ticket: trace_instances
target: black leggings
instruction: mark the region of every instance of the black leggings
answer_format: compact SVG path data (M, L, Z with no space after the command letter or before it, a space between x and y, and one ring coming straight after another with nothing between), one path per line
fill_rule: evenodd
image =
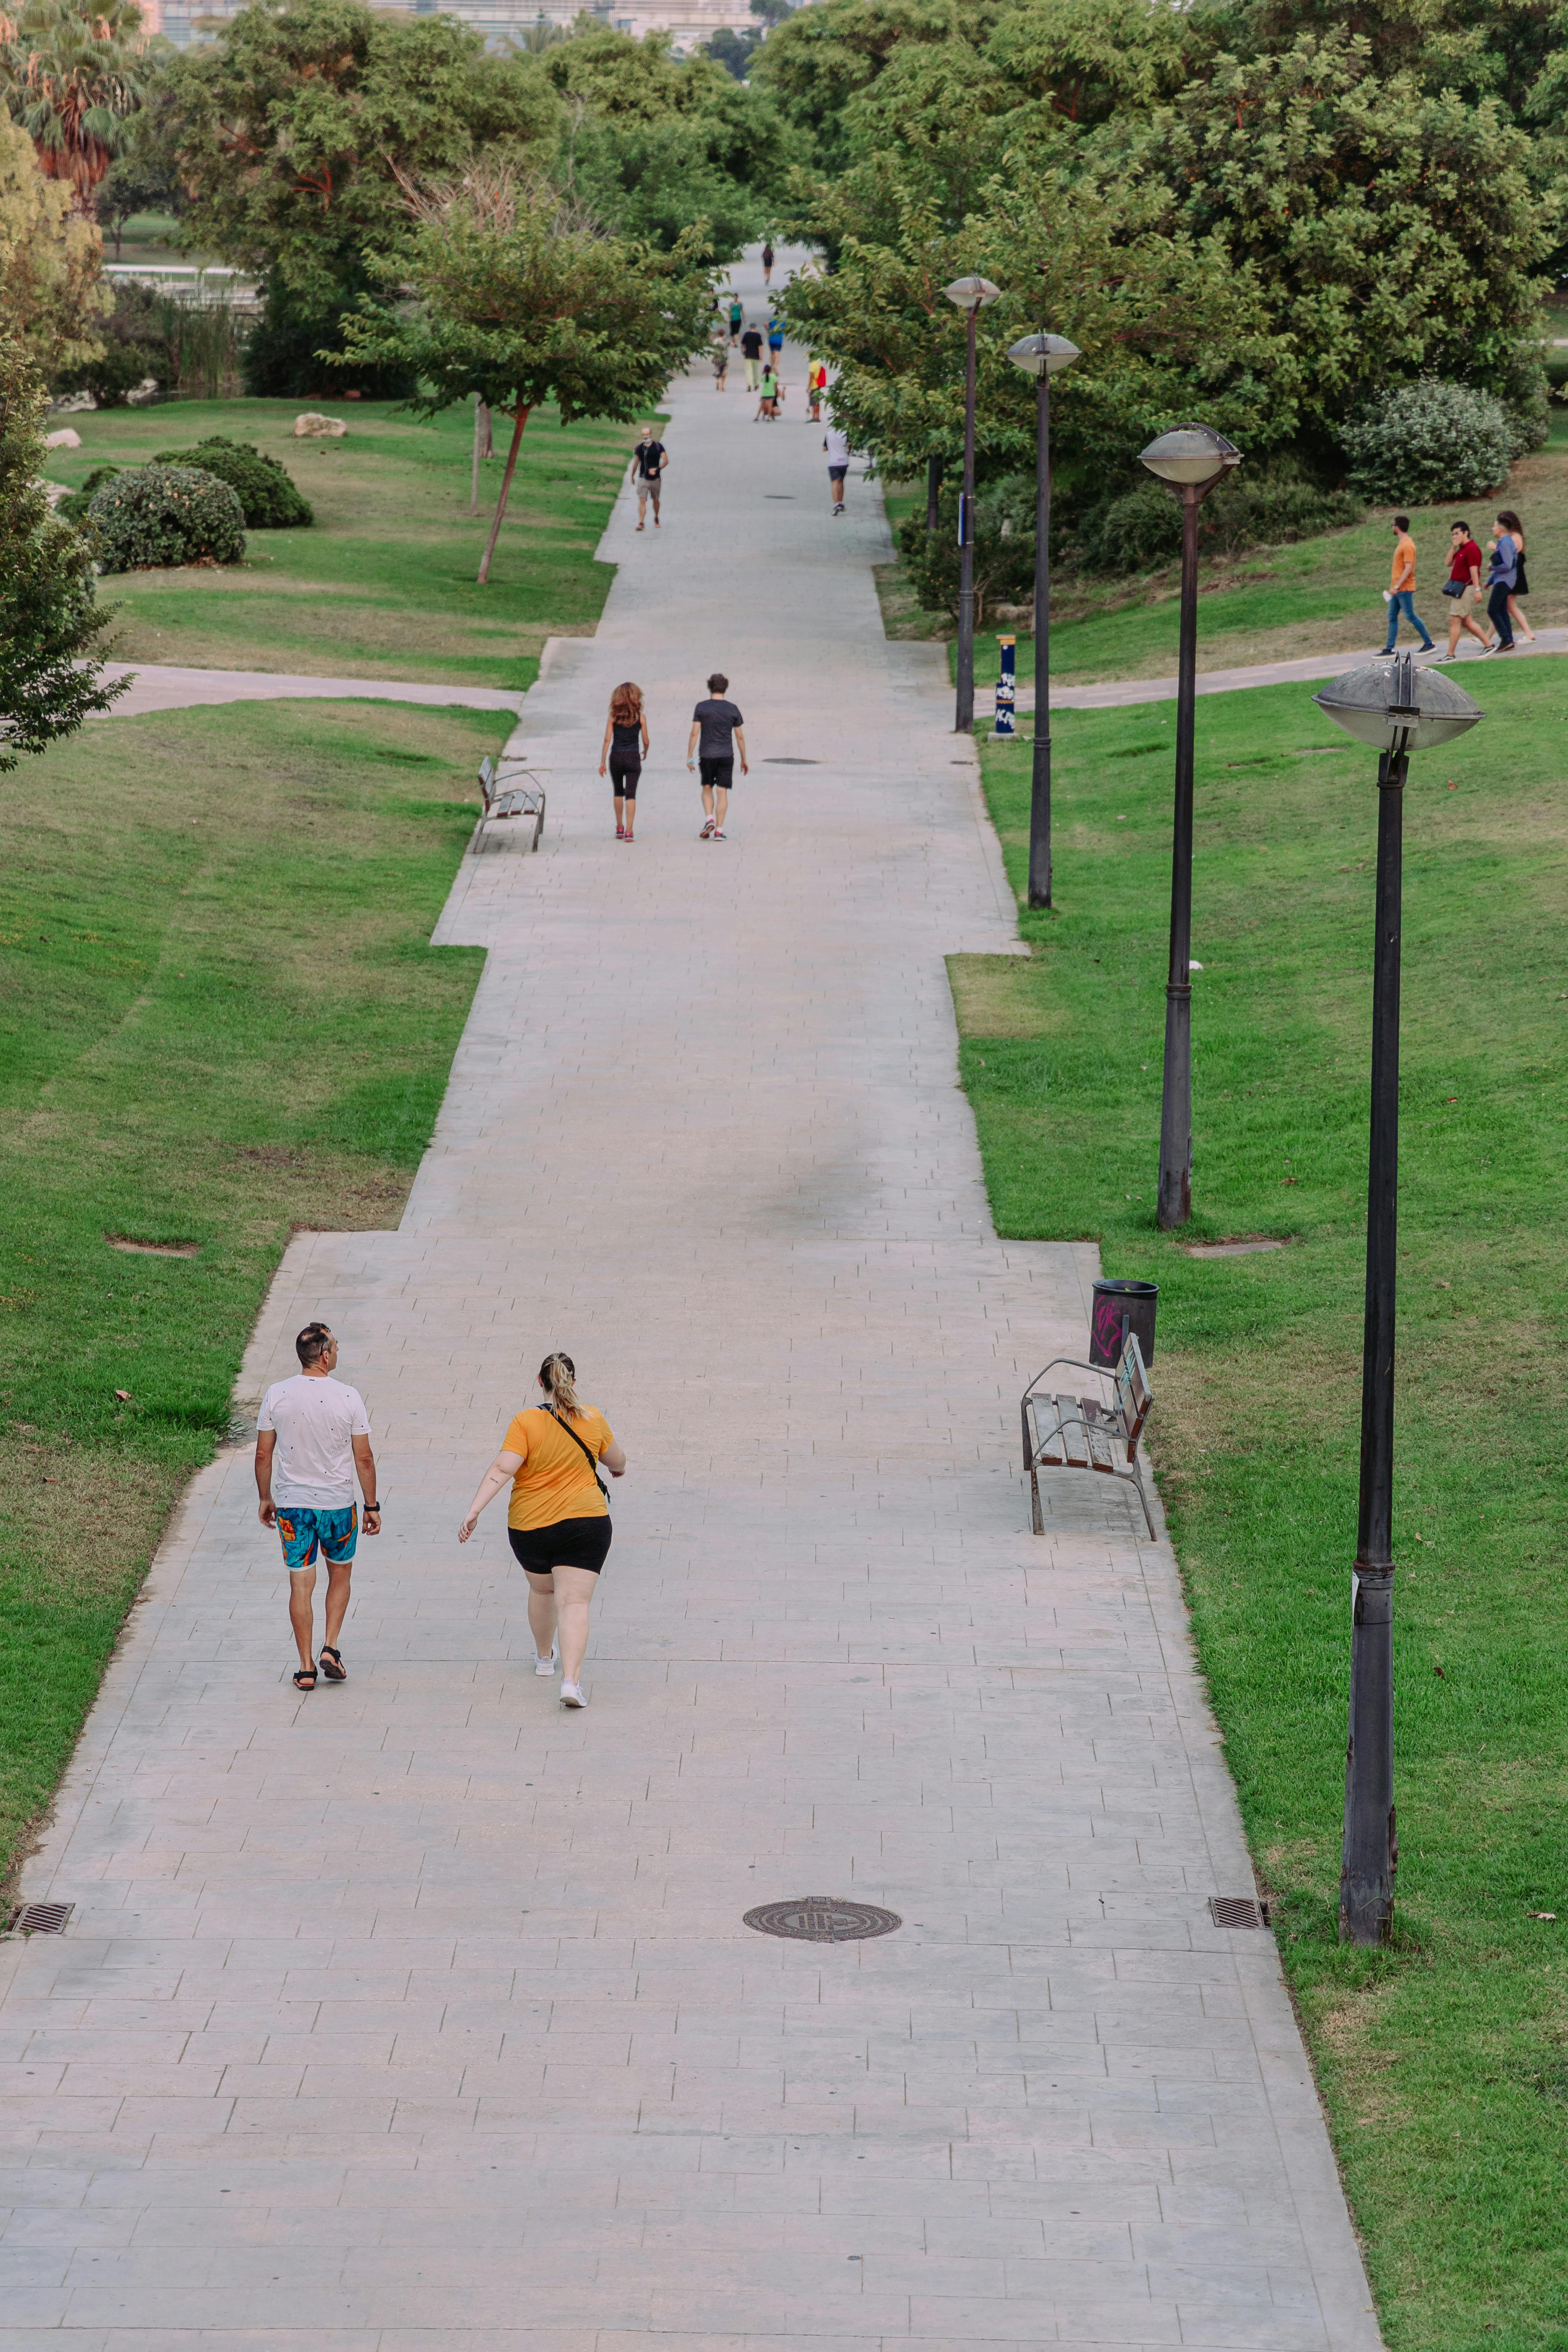
M637 793L641 763L637 751L612 748L609 756L608 766L616 797L635 800Z

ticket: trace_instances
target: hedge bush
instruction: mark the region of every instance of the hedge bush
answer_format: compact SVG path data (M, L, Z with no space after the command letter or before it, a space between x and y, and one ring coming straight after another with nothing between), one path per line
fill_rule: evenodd
M976 495L973 520L973 578L976 623L982 623L988 604L1027 602L1033 593L1036 495L1033 477L1016 477L985 488ZM941 489L938 530L928 534L924 506L899 524L897 541L920 602L926 610L957 616L960 588L960 556L957 545L958 490L947 481Z
M1351 479L1367 497L1384 502L1414 506L1468 499L1496 489L1506 481L1519 425L1497 398L1473 388L1432 377L1391 388L1364 403L1341 429L1341 440L1350 462Z
M224 563L237 561L245 551L244 518L239 498L230 485L204 469L152 464L128 471L102 483L90 498L88 518L102 568L110 572L205 562Z
M81 488L59 500L55 509L58 515L78 526L86 524L93 495L105 482L118 478L123 469L109 463L91 469Z
M152 461L154 465L198 468L229 484L240 500L245 526L248 529L299 528L314 522L312 509L281 464L252 445L241 445L225 436L213 436L190 447L157 452Z
M1199 547L1203 554L1234 556L1256 547L1284 544L1357 524L1363 518L1362 501L1346 491L1325 488L1297 459L1287 456L1237 467L1199 507ZM1181 505L1165 488L1151 480L1130 488L1092 511L1074 535L1081 568L1100 575L1144 572L1179 560L1182 541Z

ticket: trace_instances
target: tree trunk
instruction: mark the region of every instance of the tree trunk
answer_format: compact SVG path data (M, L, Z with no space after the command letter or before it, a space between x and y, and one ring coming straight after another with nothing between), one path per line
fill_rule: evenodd
M479 437L479 455L482 459L489 460L493 458L495 454L493 442L492 417L489 406L482 401L477 401L476 423Z
M505 469L495 517L478 575L478 584L487 584L491 560L506 509L521 440L530 412L527 407L520 407L515 414L515 425Z

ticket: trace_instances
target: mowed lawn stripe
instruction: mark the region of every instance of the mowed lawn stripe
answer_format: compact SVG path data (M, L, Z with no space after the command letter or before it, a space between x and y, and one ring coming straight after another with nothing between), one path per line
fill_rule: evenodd
M1568 2344L1568 1765L1561 1322L1568 1171L1568 899L1567 668L1546 662L1465 675L1489 716L1460 745L1415 757L1406 797L1395 1539L1397 1943L1380 1955L1340 1948L1335 1935L1358 1458L1376 793L1373 755L1342 740L1296 686L1199 702L1194 874L1194 1223L1180 1239L1154 1230L1170 860L1173 712L1059 713L1053 721L1058 912L1020 917L1033 960L954 958L964 1082L976 1113L995 1221L1004 1234L1100 1240L1107 1271L1160 1282L1154 1454L1205 1672L1328 2107L1391 2346L1452 2352ZM985 750L984 775L1016 888L1026 882L1028 740ZM1281 1252L1215 1261L1187 1257L1186 1242L1254 1235L1285 1239Z

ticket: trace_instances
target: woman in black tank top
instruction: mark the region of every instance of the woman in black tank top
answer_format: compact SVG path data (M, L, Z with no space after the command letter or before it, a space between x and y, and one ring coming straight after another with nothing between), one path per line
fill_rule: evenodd
M612 693L602 750L599 772L602 778L608 772L613 781L617 839L629 842L634 838L637 796L642 761L649 747L649 737L641 688L630 681L619 685Z

